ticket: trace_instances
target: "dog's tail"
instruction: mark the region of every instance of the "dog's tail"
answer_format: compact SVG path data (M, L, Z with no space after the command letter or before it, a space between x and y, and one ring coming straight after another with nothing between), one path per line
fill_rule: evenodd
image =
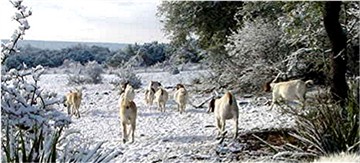
M228 96L229 100L229 105L232 105L233 101L233 95L229 92L227 92L226 95Z
M214 98L212 99L211 100L209 104L209 107L207 112L209 113L210 112L214 112L215 106L215 100L217 99Z

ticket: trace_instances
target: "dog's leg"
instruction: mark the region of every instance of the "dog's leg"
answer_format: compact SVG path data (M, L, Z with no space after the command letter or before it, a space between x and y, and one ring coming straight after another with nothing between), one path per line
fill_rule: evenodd
M217 135L217 139L221 137L221 124L220 119L216 118L216 126L218 131Z
M235 124L234 129L234 137L232 138L236 139L238 135L238 118L234 118L234 126Z
M163 104L163 112L167 111L166 110L165 106L165 102L163 102L162 106Z
M225 136L225 127L226 123L225 119L221 119L220 121L221 127L221 135L222 137Z
M74 103L73 105L72 103L71 108L72 115L76 116L76 111Z
M77 109L77 114L78 118L80 118L80 114L79 107L77 107L76 111Z
M134 119L133 122L131 126L131 143L135 142L134 141L134 135L136 127L136 122Z
M67 109L68 115L72 116L71 115L71 105L67 104Z
M127 125L124 120L122 123L123 133L123 137L122 135L123 139L122 138L123 143L126 143L127 139L127 128L126 130Z

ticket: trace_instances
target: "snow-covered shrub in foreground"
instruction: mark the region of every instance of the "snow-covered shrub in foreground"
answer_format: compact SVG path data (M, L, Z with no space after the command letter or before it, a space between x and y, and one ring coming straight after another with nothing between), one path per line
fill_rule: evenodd
M57 109L55 106L62 102L62 98L57 98L57 94L52 92L46 92L39 87L38 82L42 73L44 73L44 69L41 65L29 71L24 70L20 71L12 69L5 74L2 74L1 83L1 116L2 140L3 144L2 149L2 161L19 162L21 158L22 162L31 161L49 161L55 152L50 149L56 148L57 140L63 128L69 124L70 120L68 116Z
M37 84L44 69L41 65L29 71L18 71L12 68L7 74L2 74L1 83L1 123L2 141L3 143L1 153L3 163L4 162L55 162L61 160L65 162L72 160L81 162L110 160L116 157L119 152L111 150L107 151L101 148L102 142L92 149L81 143L75 146L67 136L63 134L65 127L71 122L69 117L57 107L63 102L63 97L58 98L56 93L52 92L47 92L40 88Z
M7 56L14 52L18 51L16 47L16 44L18 41L23 39L23 35L25 34L25 30L27 30L30 28L29 24L27 20L27 17L31 16L32 14L31 10L28 9L28 7L22 4L22 0L10 0L10 1L17 10L12 18L19 23L19 25L17 29L14 32L9 41L10 42L5 43L1 43L1 63L3 63Z

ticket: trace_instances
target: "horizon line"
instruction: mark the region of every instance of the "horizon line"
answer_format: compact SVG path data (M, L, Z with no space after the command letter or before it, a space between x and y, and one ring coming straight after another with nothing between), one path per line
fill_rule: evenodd
M65 42L82 43L99 43L116 44L140 44L156 42L161 43L169 44L169 43L158 41L142 42L127 43L125 42L115 42L99 41L84 41L74 40L76 41L72 40L42 40L28 39L25 39L21 40L18 41L43 41L60 42ZM1 43L2 42L5 40L7 41L11 39L0 39Z

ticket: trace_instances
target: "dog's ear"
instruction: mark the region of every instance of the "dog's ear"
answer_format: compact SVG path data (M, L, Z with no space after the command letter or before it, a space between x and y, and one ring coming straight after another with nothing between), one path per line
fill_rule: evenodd
M212 101L209 102L209 107L207 112L209 113L210 112L214 112L215 104L215 99L214 98L210 100Z

